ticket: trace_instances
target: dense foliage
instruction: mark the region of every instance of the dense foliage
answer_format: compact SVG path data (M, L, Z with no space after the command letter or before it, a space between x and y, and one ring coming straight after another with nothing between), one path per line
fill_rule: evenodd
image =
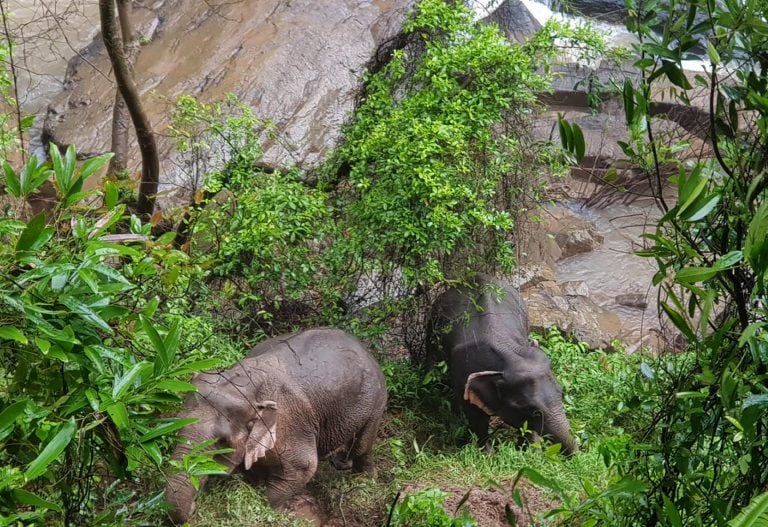
M550 89L546 66L556 52L554 42L563 27L547 27L527 45L510 44L493 25L472 24L472 13L464 6L436 0L426 0L418 4L417 13L405 26L404 47L393 52L390 60L368 79L363 97L342 144L331 161L326 184L338 185L339 206L345 208L343 249L354 255L363 274L373 269L386 274L401 270L407 282L429 285L485 268L511 269L514 264L511 235L516 214L540 187L544 165L556 161L550 151L527 142L528 121L536 104L536 92ZM339 183L339 174L347 177Z
M177 463L166 462L174 433L187 423L171 418L196 371L237 360L247 344L267 334L323 323L339 324L374 342L387 328L379 322L417 315L418 294L475 272L513 268L516 216L540 195L548 175L562 168L563 152L531 140L528 131L538 93L550 88L549 64L563 43L592 58L606 49L593 31L550 23L525 44L509 44L495 27L476 24L461 3L421 0L387 62L373 66L341 144L317 174L262 165L262 139L275 139L274 127L233 98L212 105L181 97L170 127L193 186L189 207L167 216L174 226L144 224L123 204L130 199L121 182L106 180L95 190L85 184L109 158L77 162L75 151L50 148L50 162L14 158L21 116L1 113L0 238L0 525L157 523L163 521L159 483L165 471L183 468L195 478L219 470L200 449ZM497 429L492 457L470 444L468 430L450 412L442 365L426 373L407 361L383 361L391 402L378 452L379 481L318 474L313 489L334 504L353 499L361 516L396 525L473 525L467 513L445 514L440 485L498 486L522 504L518 483L523 476L559 501L548 520L583 525L743 525L765 513L768 500L755 496L768 486L766 365L768 361L766 322L768 143L768 14L762 1L629 0L629 29L636 33L640 81L622 83L630 140L620 145L632 164L644 170L663 215L641 255L657 261L661 308L688 340L687 352L660 358L592 353L553 330L539 338L565 391L565 407L583 452L564 460L555 447L536 444L524 452L514 447L510 430ZM672 93L683 108L702 95L709 114L696 133L712 150L699 160L680 161L682 145L665 136L651 114L651 102L662 90ZM252 488L235 479L202 496L198 522L223 524L222 502L253 523L297 524L270 510ZM581 129L560 119L563 144L578 162L586 153ZM710 63L705 75L686 75L682 62L697 45L706 48ZM48 185L56 197L47 211L33 210L30 197ZM390 503L399 488L415 480L427 486ZM0 94L8 104L10 79L0 76ZM0 43L0 61L11 52L8 40ZM379 343L396 347L391 330Z
M42 517L46 510L59 513L65 524L78 524L109 503L100 521L116 520L116 502L139 498L129 509L145 507L158 499L156 492L137 496L116 484L107 492L104 481L130 481L159 475L168 435L186 423L160 416L176 407L181 395L194 389L187 381L191 373L218 365L206 352L207 346L181 337L191 321L175 313L174 305L187 286L192 273L185 271L187 256L171 247L168 236L150 242L150 226L125 213L125 206L116 202L117 190L108 183L106 191L83 191L85 181L108 161L107 155L78 164L72 146L63 157L55 146L50 149L52 164L39 165L34 155L18 174L6 161L3 180L9 201L0 222L0 374L0 446L0 500L5 526ZM42 212L29 219L25 200L50 178L54 181L57 203L48 214Z
M686 337L694 353L693 365L677 375L669 396L655 409L654 428L647 431L647 441L637 447L638 461L626 469L649 483L643 505L628 513L634 522L677 521L686 525L723 525L768 484L766 369L768 344L766 329L766 232L768 228L768 204L765 200L768 134L768 67L768 28L766 3L757 1L736 2L673 1L631 4L630 28L640 37L638 66L645 72L639 85L625 84L625 111L634 136L645 139L623 147L626 153L647 169L649 175L658 181L663 164L673 164L679 170L670 180L677 188L677 199L670 204L657 183L655 196L664 213L644 255L655 259L660 269L655 278L665 292L660 306ZM647 102L662 81L667 81L673 94L685 105L698 93L706 97L709 120L702 125L711 144L712 154L698 161L680 162L648 116ZM706 72L690 80L681 70L681 61L698 42L706 46L709 62ZM669 11L687 13L685 17L666 19L660 36L650 30Z

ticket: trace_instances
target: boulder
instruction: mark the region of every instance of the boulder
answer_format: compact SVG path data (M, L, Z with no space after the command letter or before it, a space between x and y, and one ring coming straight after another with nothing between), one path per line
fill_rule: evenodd
M604 240L603 235L597 232L593 227L587 226L569 226L557 233L556 240L562 252L561 258L565 258L579 254L589 252L600 246Z
M618 295L615 298L616 303L620 305L643 310L648 307L647 297L645 294L639 293L627 293Z
M573 296L582 296L587 297L591 294L588 285L583 281L568 281L560 284L560 288L562 289L564 295Z
M510 41L517 42L524 42L542 26L533 15L520 0L504 0L492 13L482 19L483 22L495 24L499 27L502 32Z
M612 340L620 337L622 327L619 317L614 313L598 305L586 296L559 296L550 288L539 286L522 291L522 296L528 307L529 323L532 330L539 331L545 331L554 325L566 334L587 344L590 349L613 350Z
M222 100L232 92L253 109L256 116L274 122L277 137L266 144L264 163L273 166L296 164L307 169L318 165L340 137L340 129L353 109L367 65L379 46L397 35L412 0L308 0L210 3L167 0L134 9L134 26L140 28L143 42L135 67L137 86L157 137L161 160L161 189L168 191L190 187L189 176L173 162L174 147L166 132L174 101L181 94L190 94L205 102ZM103 44L98 36L83 58L77 57L70 64L64 91L50 103L44 125L44 139L57 144L76 144L80 153L96 154L108 151L115 86ZM138 153L132 168L138 167Z
M510 279L513 286L523 290L537 285L543 282L550 282L555 280L555 273L553 269L545 264L539 263L530 263L521 266L515 270Z

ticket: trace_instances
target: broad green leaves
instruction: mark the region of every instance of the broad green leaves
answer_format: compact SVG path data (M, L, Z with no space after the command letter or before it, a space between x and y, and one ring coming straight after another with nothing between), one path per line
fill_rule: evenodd
M579 125L568 122L562 115L558 115L558 123L561 141L564 150L572 154L577 164L581 162L585 155L586 148L584 135Z
M768 363L767 310L768 232L767 183L768 102L764 66L757 61L743 59L763 53L768 43L765 37L766 3L754 0L714 2L707 0L636 1L628 1L628 28L638 36L636 66L643 74L633 81L625 80L622 92L630 140L619 145L632 163L644 170L663 213L654 231L645 235L649 245L637 254L654 258L659 267L653 282L662 288L660 309L687 341L693 361L689 370L679 372L674 389L678 396L660 403L657 428L646 430L646 438L658 438L653 446L643 446L643 454L626 466L628 471L648 479L656 493L646 495L647 505L626 514L625 524L724 525L735 515L734 503L745 503L764 486L760 475L768 460L757 430L764 430L768 423L764 410L765 368ZM677 122L694 137L707 141L707 153L683 160L680 155L692 146L694 139L675 142L655 120L650 111L656 102L670 103L667 118ZM690 52L705 44L708 63L700 74L683 71L684 59L695 58ZM670 170L677 173L669 179L677 192L663 189Z
M162 465L170 436L187 423L160 419L155 414L172 411L184 395L196 389L188 380L195 372L218 365L219 359L188 353L182 330L191 323L185 316L175 315L167 329L161 321L168 311L166 296L191 275L186 256L168 246L168 240L151 240L150 227L127 215L114 193L107 199L85 200L84 183L104 165L109 155L79 163L73 147L62 156L54 148L50 165L30 160L18 174L6 163L3 168L6 187L13 197L23 198L36 191L44 181L53 180L59 201L49 211L24 220L11 217L0 217L0 363L3 374L0 415L0 516L13 520L25 517L31 519L62 514L86 524L91 511L62 498L66 492L88 492L96 482L88 470L70 470L62 461L81 467L102 466L121 478L141 467ZM131 241L139 234L144 243L132 246ZM124 237L125 228L131 229L130 237Z
M26 480L31 480L35 479L44 473L48 466L59 457L72 439L76 428L74 418L70 418L60 429L57 433L37 457L28 466L25 474Z

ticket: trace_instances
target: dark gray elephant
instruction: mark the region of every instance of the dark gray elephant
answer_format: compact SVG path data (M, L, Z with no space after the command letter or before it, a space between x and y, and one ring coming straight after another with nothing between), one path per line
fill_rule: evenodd
M427 355L430 362L446 359L455 396L455 406L462 406L470 427L482 444L487 440L490 416L495 415L511 426L519 428L527 421L527 428L537 434L549 434L554 442L562 443L562 452L570 454L575 450L575 444L570 434L570 427L563 408L561 388L551 371L549 358L528 339L528 325L526 309L516 289L502 281L481 276L472 287L459 287L448 290L437 299L430 312L427 333Z
M357 339L337 329L321 328L270 339L256 346L248 357L224 372L200 374L194 381L200 392L189 396L179 417L196 417L199 421L183 429L181 441L174 454L174 459L181 459L195 445L209 439L216 440L215 448L232 448L234 452L216 458L231 471L241 466L250 474L266 481L267 498L273 507L279 507L302 490L315 473L319 456L340 451L349 456L355 471L372 471L371 450L386 404L385 380L378 364ZM194 512L196 492L185 474L178 474L168 481L165 497L171 506L171 519L176 523L184 523Z

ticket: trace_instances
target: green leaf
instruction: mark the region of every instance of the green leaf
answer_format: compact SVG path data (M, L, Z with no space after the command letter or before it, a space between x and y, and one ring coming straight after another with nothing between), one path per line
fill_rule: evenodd
M176 379L164 379L157 383L158 389L172 393L180 393L193 392L197 390L197 388L194 384Z
M162 464L162 456L159 446L154 442L147 442L145 443L141 443L141 446L144 450L159 468Z
M143 361L136 364L126 373L121 377L115 377L112 393L112 398L116 401L121 399L128 389L139 377L143 370L148 364L147 362Z
M104 187L104 197L105 207L109 210L113 209L117 205L119 197L119 190L116 184L110 181L106 181Z
M4 161L3 166L5 177L5 182L6 188L10 194L14 197L18 198L22 197L21 190L21 186L18 177L15 172L12 166L6 161Z
M71 441L76 427L74 418L70 418L36 458L30 464L25 472L25 477L28 482L35 479L44 473L49 465L58 458Z
M42 211L33 218L29 222L16 243L16 251L19 252L29 250L37 241L46 225L46 220L45 215Z
M105 409L119 430L129 429L130 425L129 415L125 404L121 402L114 402L106 405Z
M505 504L505 514L506 520L509 526L514 526L518 525L516 518L516 516L512 508L509 504Z
M141 315L139 316L142 328L149 338L153 347L154 351L158 354L164 353L165 349L165 343L153 325L152 320L147 317Z
M572 122L571 128L572 128L574 152L578 162L582 161L585 155L586 150L585 139L582 131L580 127L576 124Z
M764 275L768 269L768 243L765 242L768 240L768 201L766 201L757 210L754 217L750 223L747 234L745 245L743 250L744 256L747 261L758 275Z
M691 85L684 73L676 63L667 61L664 62L663 70L670 82L686 90L692 89Z
M38 165L37 155L29 157L20 174L20 188L22 197L27 197L34 193L49 177L51 172L45 165Z
M690 178L681 180L680 189L680 194L679 199L684 200L679 206L677 213L678 217L682 218L686 217L686 212L696 201L704 191L708 182L706 178L696 176L692 175Z
M758 496L734 518L727 524L731 527L763 527L768 526L768 491Z
M712 64L716 66L721 62L720 56L718 52L710 40L707 43L707 53Z
M88 322L110 334L114 333L113 332L112 328L90 307L71 296L68 295L60 297L59 301L75 313Z
M185 364L178 369L174 370L174 375L180 375L190 373L195 373L219 367L221 364L221 359L204 359Z
M742 404L742 409L746 409L755 406L763 408L768 406L768 394L752 394L746 398Z
M162 424L146 433L138 440L142 443L149 441L176 431L198 421L198 418L183 418L179 419L175 419L169 422Z
M56 503L46 500L32 493L22 489L14 489L13 493L15 500L19 503L42 509L52 510L59 513L63 512L61 506Z
M562 489L557 482L545 477L535 470L528 467L523 467L518 473L515 479L515 484L522 477L526 478L535 485L555 491L557 493L562 493Z
M681 314L669 306L667 303L662 301L660 304L665 313L680 331L691 341L695 341L695 335Z
M0 413L0 440L4 439L8 435L12 432L16 419L23 413L27 406L28 400L25 399L11 404Z
M724 270L732 267L736 265L743 260L743 252L739 250L735 250L727 253L719 258L713 265L716 269L720 270Z
M26 336L18 329L14 327L10 326L0 326L0 339L13 340L19 343L24 345L28 344L28 340Z
M678 271L675 276L676 282L683 284L688 284L707 281L717 275L718 269L706 267L687 267Z
M664 504L663 511L664 509L664 514L669 521L672 527L682 527L683 525L682 520L678 511L674 504L666 495L662 495L663 500Z
M720 194L713 194L706 198L706 201L699 206L694 206L684 215L681 214L681 218L689 222L694 222L702 220L712 212L720 201Z
M88 159L82 165L80 171L80 179L83 183L92 175L100 169L113 157L114 153L108 153Z
M631 125L634 119L635 110L634 95L634 89L630 79L626 78L624 82L623 93L623 97L625 113L626 120L628 125ZM651 65L654 63L651 61Z

